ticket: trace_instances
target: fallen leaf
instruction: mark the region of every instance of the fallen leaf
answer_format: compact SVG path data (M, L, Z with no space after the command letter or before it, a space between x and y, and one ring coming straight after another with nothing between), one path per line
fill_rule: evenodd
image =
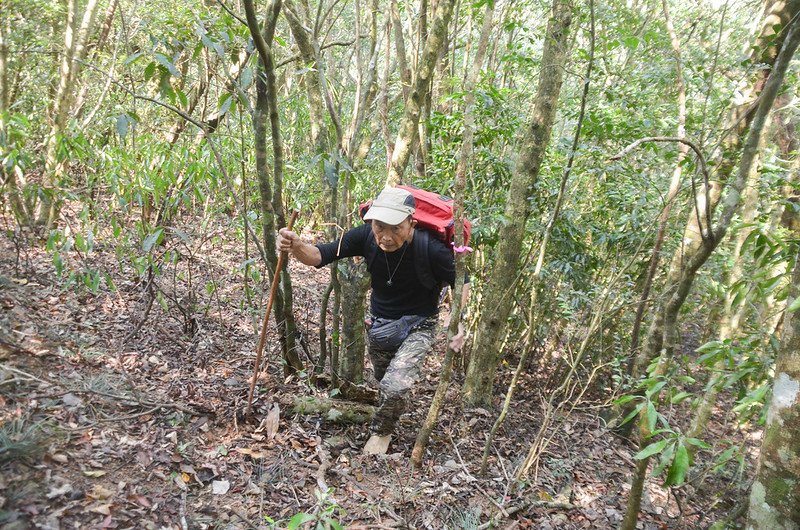
M113 495L112 491L98 484L94 486L87 496L96 500L103 500L107 499Z
M55 453L49 456L54 461L60 463L65 464L69 461L67 455L58 453Z
M151 508L152 504L147 498L141 495L133 495L128 497L128 500L133 502L141 506L147 508Z
M72 492L73 488L71 484L67 483L57 488L52 488L46 495L48 499L52 499Z
M254 450L247 448L235 448L234 450L239 453L245 455L249 456L254 459L261 459L265 457L266 453L260 451Z
M107 472L102 470L85 470L84 469L83 474L89 477L96 478L101 477L107 474Z
M225 480L219 481L212 481L212 494L217 495L223 495L227 493L230 489L230 485L229 481Z
M188 488L181 475L179 474L175 474L174 478L173 476L173 481L179 488L180 489L184 491L188 490Z
M67 407L77 407L82 405L83 401L78 397L71 393L68 393L61 397L63 402Z
M96 504L89 507L86 511L88 511L104 515L110 515L111 502L104 504Z
M280 408L277 403L273 403L266 417L254 432L257 433L266 432L266 436L270 441L274 438L278 431L280 419Z

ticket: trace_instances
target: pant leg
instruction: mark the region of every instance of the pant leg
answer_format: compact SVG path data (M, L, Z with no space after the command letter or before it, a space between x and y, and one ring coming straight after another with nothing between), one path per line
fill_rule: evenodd
M411 388L418 378L422 364L434 341L436 324L436 318L432 316L411 332L391 359L380 381L380 404L377 410L370 429L377 434L385 435L392 432L397 421L405 409L407 396Z
M394 351L387 351L374 348L370 342L368 349L369 356L372 363L374 375L375 379L379 382L382 380L396 352Z

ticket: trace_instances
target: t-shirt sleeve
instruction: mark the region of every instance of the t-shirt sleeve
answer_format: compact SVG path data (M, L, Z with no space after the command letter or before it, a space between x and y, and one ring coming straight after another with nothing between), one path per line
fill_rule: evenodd
M453 254L439 239L431 238L429 246L429 253L431 260L431 270L436 280L454 287L455 281L455 262ZM469 283L469 276L465 271L464 279L464 283Z
M359 256L364 256L366 239L371 236L371 228L369 224L365 224L344 233L342 237L334 241L327 243L322 243L316 245L320 252L322 260L318 267L322 267L331 263L336 260L348 257Z

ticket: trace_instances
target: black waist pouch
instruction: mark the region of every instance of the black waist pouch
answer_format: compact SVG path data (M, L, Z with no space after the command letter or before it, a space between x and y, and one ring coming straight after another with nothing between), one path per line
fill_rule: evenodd
M379 350L392 351L396 350L401 346L403 342L414 329L425 321L428 317L416 315L408 315L398 319L374 318L371 323L367 332L371 345Z

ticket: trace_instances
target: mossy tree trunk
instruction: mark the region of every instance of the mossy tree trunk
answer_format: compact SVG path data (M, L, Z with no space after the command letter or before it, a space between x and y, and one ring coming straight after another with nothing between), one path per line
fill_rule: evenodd
M83 61L86 56L89 37L92 33L99 4L98 0L88 0L82 14L80 25L76 25L78 16L78 0L68 0L68 5L63 52L60 58L59 79L51 110L50 129L47 139L44 170L45 186L39 211L37 217L37 223L50 227L55 222L59 208L59 186L63 173L64 161L60 160L58 154L58 146L66 132L68 119L75 98L78 79Z
M368 67L364 68L360 38L356 38L358 83L352 118L345 133L338 113L327 87L326 64L315 32L309 30L312 24L300 5L288 0L286 17L304 62L314 67L305 78L311 125L312 151L319 157L323 186L327 186L326 193L330 198L326 213L327 219L346 229L352 221L350 217L350 191L352 175L341 167L337 157L343 157L354 168L367 156L365 151L356 156L359 134L372 102L377 94L376 78L378 50L377 19L377 2L373 0L370 5L370 42ZM334 337L338 338L331 346L332 369L334 383L340 378L347 382L358 383L363 379L364 342L363 321L366 286L363 269L354 263L334 263L331 267L331 282L334 287ZM361 3L357 0L354 5L357 19L356 34L361 35ZM330 237L338 235L333 226L329 232ZM333 127L327 125L326 112ZM335 130L335 138L331 138L330 129ZM319 325L326 326L323 320Z
M554 0L551 17L548 22L541 64L538 89L530 122L524 129L518 143L518 156L513 173L505 210L505 224L497 249L497 257L485 287L476 334L464 388L464 400L471 405L483 404L490 400L493 380L500 357L500 345L505 332L507 319L512 307L513 299L512 284L518 270L527 221L531 213L531 198L550 138L568 55L569 32L572 20L572 6L568 0Z
M471 160L474 146L475 118L475 96L477 83L484 63L490 35L494 25L494 4L489 2L486 7L478 47L464 87L466 95L464 102L464 126L462 143L455 175L454 200L455 244L459 246L464 245L463 225L467 170ZM465 257L464 253L456 253L455 258L455 274L456 282L453 293L447 337L448 344L438 386L425 420L418 434L412 453L411 462L416 467L420 466L425 449L439 416L451 378L455 353L449 346L450 341L458 332L464 307L462 307L464 284L458 280L464 277L466 269Z
M282 199L283 147L280 132L274 65L270 44L274 35L276 21L281 5L281 0L273 0L268 10L267 18L263 31L259 28L252 0L245 0L244 4L249 28L259 54L259 73L256 77L256 103L253 114L253 121L257 171L261 201L264 248L267 258L267 265L273 282L276 277L277 257L275 235L277 226L285 226L285 220L282 210ZM285 374L303 369L296 345L297 332L292 310L291 289L291 280L289 274L281 274L281 288L276 292L275 307L275 319L279 332L284 361L283 365ZM267 132L267 123L269 123L273 150L273 190L270 180L266 141Z
M418 127L423 106L427 93L430 89L432 76L435 71L435 63L447 35L448 25L454 8L455 0L438 0L435 17L418 64L415 73L410 92L406 98L404 111L395 142L386 183L391 186L402 183L404 171L410 157L414 144L418 139ZM396 32L401 28L396 27Z
M784 331L776 362L774 383L755 480L751 489L747 528L757 530L797 528L800 517L800 311L790 309L800 303L800 259L796 258L792 278L792 283L784 325ZM800 230L794 222L793 238L800 241Z

